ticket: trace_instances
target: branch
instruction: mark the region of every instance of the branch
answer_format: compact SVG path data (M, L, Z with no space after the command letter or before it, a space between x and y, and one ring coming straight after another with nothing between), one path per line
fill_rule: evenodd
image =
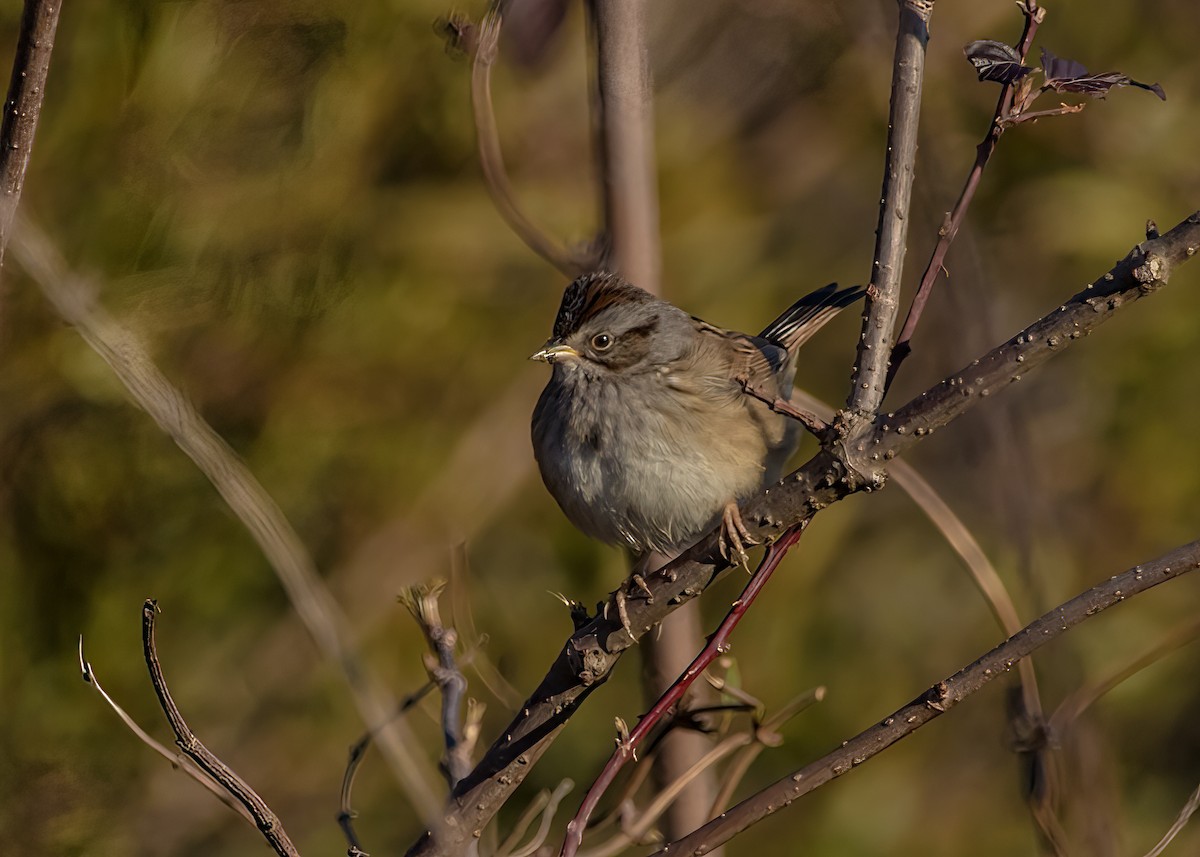
M473 58L471 82L471 101L476 130L478 155L486 186L498 212L513 231L533 252L571 279L595 267L598 261L592 252L575 254L559 244L529 219L519 207L505 168L491 94L491 70L497 57L502 16L497 5L484 18L480 25Z
M1047 613L967 667L940 682L903 707L832 752L761 791L688 836L667 846L655 855L704 853L802 796L849 771L909 735L1008 671L1020 660L1085 620L1160 584L1200 569L1200 540L1177 549L1149 563L1135 567L1113 577Z
M1006 126L1001 121L1011 111L1018 80L1003 85L987 132L976 148L976 158L953 210L940 231L939 238L910 307L900 334L893 349L886 383L889 387L901 364L911 352L910 340L918 324L931 291L943 269L945 257L960 229L987 165ZM1045 9L1038 7L1036 0L1027 0L1018 4L1025 18L1024 28L1017 50L1022 62L1028 54L1039 25L1045 18Z
M863 314L862 332L847 408L855 420L873 419L883 399L898 307L915 164L926 46L929 38L928 26L935 0L898 0L900 8L893 72L887 153L871 278Z
M588 4L597 46L597 120L601 156L605 206L605 223L616 267L627 280L654 294L660 294L661 258L655 155L652 92L644 18L645 0L592 0Z
M113 699L101 685L90 662L84 657L83 640L82 634L79 638L78 658L83 680L92 685L129 730L140 740L174 766L178 766L224 804L239 814L250 824L255 825L255 820L248 810L186 756L178 752L173 752L151 736Z
M1135 247L1127 257L1085 290L1014 337L895 412L878 417L869 433L830 439L811 460L741 508L743 521L755 539L769 542L794 525L853 493L874 490L885 483L887 462L1019 378L1024 371L1050 359L1131 303L1160 289L1177 266L1194 256L1200 245L1200 212L1195 213L1165 234ZM413 855L450 855L491 818L553 741L575 710L608 676L623 652L679 605L698 596L729 566L718 551L716 530L700 540L675 561L644 580L645 590L626 581L618 591L625 603L627 626L618 615L616 592L596 617L584 623L569 637L541 683L473 771L461 784L446 810L438 836L428 834L408 852Z
M358 837L353 822L358 815L352 806L352 792L357 773L363 759L372 742L375 733L368 730L351 746L340 792L340 805L337 820L349 847L349 854L366 854L361 849L361 842ZM435 683L431 680L400 701L395 717L402 716L418 703L435 687Z
M3 123L0 127L0 267L8 245L28 166L43 102L61 4L58 0L25 0L11 77L4 107Z
M368 728L376 728L380 749L419 815L428 825L440 815L433 785L436 780L426 759L414 750L420 745L410 734L405 723L390 718L397 704L372 677L346 642L345 622L305 547L277 504L236 454L157 367L138 338L105 311L95 297L96 285L69 271L64 260L46 236L26 219L19 226L12 248L17 259L61 317L75 328L88 345L106 362L134 400L203 472L260 548L284 588L294 609L321 653L339 669Z
M1159 857L1188 822L1193 814L1200 808L1200 785L1193 792L1171 827L1159 842L1145 857Z
M282 857L299 857L299 853L284 830L278 818L266 803L249 785L202 744L187 724L172 697L166 684L157 655L155 637L155 617L158 610L157 602L148 599L143 606L143 641L145 658L154 690L179 747L186 756L241 804L252 816L257 827L272 848Z

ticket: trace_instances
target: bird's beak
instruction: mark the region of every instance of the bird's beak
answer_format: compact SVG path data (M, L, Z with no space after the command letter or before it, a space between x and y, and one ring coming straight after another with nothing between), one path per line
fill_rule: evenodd
M544 362L550 364L554 364L558 359L573 358L578 358L580 355L575 349L568 345L562 344L552 344L548 341L545 346L537 352L531 355L529 359Z

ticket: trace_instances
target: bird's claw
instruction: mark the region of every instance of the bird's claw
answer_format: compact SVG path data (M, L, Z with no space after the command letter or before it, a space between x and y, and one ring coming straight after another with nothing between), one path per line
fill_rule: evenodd
M735 503L729 503L724 508L718 540L719 551L726 560L733 561L733 553L737 555L738 563L748 570L749 566L749 558L745 549L746 545L755 545L759 543L744 525L738 508Z

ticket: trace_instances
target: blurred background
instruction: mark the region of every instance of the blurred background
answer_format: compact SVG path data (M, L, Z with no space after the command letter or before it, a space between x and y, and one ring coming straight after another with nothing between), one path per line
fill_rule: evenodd
M485 745L542 676L571 627L556 591L593 605L623 578L624 557L575 533L538 481L528 442L528 419L546 371L525 359L548 335L564 280L510 234L490 203L475 159L466 60L448 55L432 23L451 9L437 0L345 3L334 0L98 0L65 4L22 211L38 224L257 475L299 532L353 626L365 660L399 696L422 685L424 640L394 598L401 586L449 573L457 555L466 582L453 619L471 635L511 689L468 672L472 694L486 703ZM305 854L344 852L334 820L346 751L363 727L338 675L315 651L262 556L211 486L9 259L0 301L0 851L62 855L262 855L258 834L135 739L77 673L77 635L108 691L161 740L170 742L140 658L140 604L160 599L159 651L179 704L204 742L261 791ZM893 2L660 1L651 8L666 296L723 327L756 330L814 285L868 277L883 157L895 13ZM1166 289L917 449L911 459L973 531L1009 586L1025 622L1094 583L1200 534L1199 267L1186 266ZM1166 87L1168 102L1129 88L1075 115L1020 127L1004 137L889 402L898 405L1050 309L1123 257L1153 217L1165 230L1200 201L1200 12L1189 0L1056 0L1036 42L1095 71L1116 70ZM824 511L733 642L740 683L772 708L819 684L827 699L787 725L784 745L759 757L739 795L822 755L1003 638L951 549L895 487ZM1037 854L999 681L935 724L731 843L730 855ZM1200 777L1200 649L1192 645L1136 675L1090 708L1063 755L1081 802L1065 821L1080 854L1143 854L1164 833ZM572 3L562 29L537 61L500 63L493 82L502 142L519 198L532 218L569 243L592 239L600 216L587 110L589 79L583 10ZM999 88L977 82L961 46L980 37L1015 42L1022 24L1012 2L939 4L934 17L906 283L915 284L987 126ZM1198 610L1200 579L1183 578L1087 624L1039 653L1036 661L1047 707L1154 645ZM569 776L586 784L611 749L613 715L633 721L641 705L631 660L585 706L499 818L503 834L534 792ZM377 755L365 764L354 799L366 851L401 854L421 827ZM830 402L844 401L859 321L847 314L807 346L797 383ZM433 696L409 718L434 757L440 741ZM742 584L733 574L702 599L712 628ZM0 9L0 45L12 56L20 3ZM1168 854L1200 851L1200 827L1191 828Z

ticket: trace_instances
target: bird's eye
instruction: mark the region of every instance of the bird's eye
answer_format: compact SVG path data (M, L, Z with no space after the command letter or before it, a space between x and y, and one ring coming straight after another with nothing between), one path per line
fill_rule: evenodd
M599 333L592 338L591 343L594 348L598 351L604 351L611 347L613 340L609 334L605 333Z

